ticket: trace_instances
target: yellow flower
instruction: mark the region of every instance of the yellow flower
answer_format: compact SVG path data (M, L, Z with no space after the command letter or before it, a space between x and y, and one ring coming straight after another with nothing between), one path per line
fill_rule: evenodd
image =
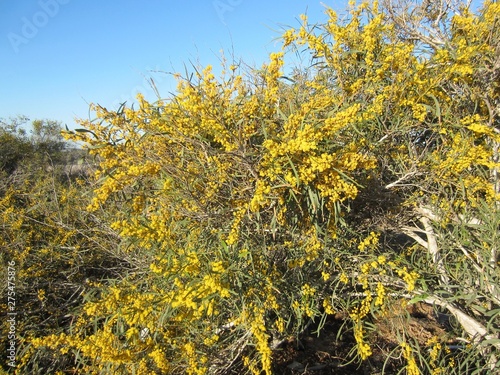
M372 351L370 345L364 341L364 332L362 324L359 322L355 324L354 329L354 337L356 341L357 345L357 351L362 360L366 359L372 355Z
M409 291L413 291L415 287L416 282L420 276L417 272L414 271L408 272L406 267L402 267L404 268L397 271L397 272L399 276L403 278L407 285L407 290Z
M384 285L380 282L378 282L376 290L377 294L377 296L375 300L375 306L383 306L386 294L386 293Z
M420 371L417 365L414 357L412 352L412 348L406 343L404 342L400 344L400 345L402 349L403 355L407 362L406 369L408 375L420 375Z
M358 246L358 249L363 252L367 249L371 249L375 248L378 245L379 241L379 236L381 235L374 232L370 232L370 234L363 240L362 240Z
M285 323L282 317L277 317L279 318L275 321L275 325L279 333L283 333L285 330Z
M345 283L343 284L347 284L349 281L349 280L347 276L344 272L342 272L339 278L340 282Z
M323 305L324 311L326 314L331 315L335 314L335 309L334 311L333 307L330 302L326 299L323 300Z
M218 342L219 338L220 337L216 334L215 334L210 337L205 338L204 340L204 344L207 346L213 346L214 344Z
M225 268L222 261L218 261L216 262L212 262L211 265L212 271L216 273L223 273L225 269Z
M309 286L309 284L304 284L302 287L302 293L304 297L313 296L316 292L316 288Z
M44 302L46 299L45 290L41 289L39 289L37 295L38 299L42 302Z

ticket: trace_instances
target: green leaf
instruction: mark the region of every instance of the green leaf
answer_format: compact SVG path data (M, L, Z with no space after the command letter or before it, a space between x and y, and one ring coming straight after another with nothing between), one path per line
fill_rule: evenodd
M490 317L500 313L500 309L495 309L488 311L483 314L487 317Z
M429 296L430 295L426 293L422 293L424 294L421 294L412 298L408 303L410 304L414 304L416 303L425 301Z
M97 135L93 132L87 129L83 128L77 128L79 129L75 129L74 131L80 133L90 133L95 137L97 138Z
M437 117L440 119L441 119L441 108L438 99L432 94L427 94L427 96L433 99L435 103L435 108L430 107L433 109L436 116Z
M492 338L494 339L489 339L485 340L480 343L481 346L490 346L496 345L500 343L500 339L496 338Z

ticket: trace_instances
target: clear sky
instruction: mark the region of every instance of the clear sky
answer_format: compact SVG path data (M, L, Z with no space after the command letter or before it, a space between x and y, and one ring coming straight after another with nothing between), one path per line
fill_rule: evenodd
M0 120L24 114L31 119L56 119L71 128L75 127L74 118L93 118L88 108L90 103L97 103L110 109L125 101L131 104L137 92L142 92L147 99L155 100L154 93L146 79L153 78L162 96L167 97L175 88L175 81L172 76L161 72L182 72L193 64L218 66L222 49L230 60L231 56L251 66L260 67L270 53L281 49L277 39L287 27L299 27L298 16L305 12L311 22L325 22L324 4L333 8L342 16L345 12L348 0L101 0L0 0ZM483 1L473 0L473 8Z
M326 21L323 3L341 12L345 9L347 1L339 0L227 0L0 0L0 118L6 119L19 115L25 115L32 119L50 119L59 121L71 128L75 127L74 118L89 118L88 104L94 102L111 109L121 102L134 100L136 92L143 92L148 99L155 99L154 93L146 81L147 76L154 79L162 96L167 97L175 88L175 80L169 75L160 72L184 72L184 64L218 65L222 49L228 58L232 55L249 65L260 67L270 53L281 49L277 39L286 26L297 27L299 14L307 13L312 22Z

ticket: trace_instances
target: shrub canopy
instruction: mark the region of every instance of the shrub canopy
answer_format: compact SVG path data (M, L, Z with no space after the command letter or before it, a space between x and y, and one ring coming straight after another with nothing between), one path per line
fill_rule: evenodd
M500 185L498 176L500 131L499 115L499 3L486 2L477 15L463 7L438 13L412 12L413 23L400 23L405 11L393 5L364 2L350 7L349 16L341 21L333 10L326 9L327 22L312 26L304 15L298 28L284 31L282 52L272 53L263 68L246 72L237 64L224 63L221 77L215 77L212 67L196 69L193 79L178 77L178 91L172 98L150 102L138 95L139 108L122 106L116 111L93 105L97 120L82 122L83 128L65 134L71 141L83 141L99 162L88 212L113 212L102 217L120 237L120 246L141 259L138 266L118 279L91 284L71 328L43 336L28 338L23 365L32 366L37 353L45 351L75 358L82 373L223 373L236 365L256 374L273 372L272 353L288 336L298 334L313 321L319 333L329 316L342 315L356 343L352 356L356 361L369 361L375 346L376 326L397 305L421 302L435 307L459 324L448 328L449 337L419 342L404 328L398 330L394 350L401 354L407 374L493 370L497 365L500 295L497 263ZM287 52L311 58L309 67L284 77ZM462 356L451 356L444 340L452 338L470 343Z

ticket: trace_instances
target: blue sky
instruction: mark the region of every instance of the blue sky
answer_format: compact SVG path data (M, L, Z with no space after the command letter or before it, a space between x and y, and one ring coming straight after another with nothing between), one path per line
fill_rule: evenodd
M286 25L297 28L299 14L307 13L312 21L325 21L324 7L319 0L125 0L118 1L72 0L0 0L0 118L6 119L19 115L25 115L32 119L54 119L75 128L74 118L89 118L88 104L92 102L111 108L124 101L130 102L140 90L147 98L154 99L154 93L146 81L146 76L154 79L162 96L167 97L175 88L175 80L170 76L161 72L184 72L184 64L217 65L223 49L228 58L232 55L249 65L260 67L270 53L280 49L280 44L276 41ZM345 9L346 1L327 1L322 1L340 12Z
M286 26L295 27L299 26L298 15L307 13L311 22L322 22L326 20L323 3L343 15L347 4L346 0L106 0L0 0L0 120L24 114L31 119L50 119L59 121L71 128L75 127L74 118L92 118L88 103L97 103L111 109L126 101L131 104L137 92L142 92L147 99L154 100L156 96L145 79L153 78L162 96L167 97L175 88L175 81L171 76L161 72L182 72L193 64L217 66L223 49L227 58L233 56L251 66L260 67L270 53L280 49L278 38ZM481 0L473 0L474 9Z

